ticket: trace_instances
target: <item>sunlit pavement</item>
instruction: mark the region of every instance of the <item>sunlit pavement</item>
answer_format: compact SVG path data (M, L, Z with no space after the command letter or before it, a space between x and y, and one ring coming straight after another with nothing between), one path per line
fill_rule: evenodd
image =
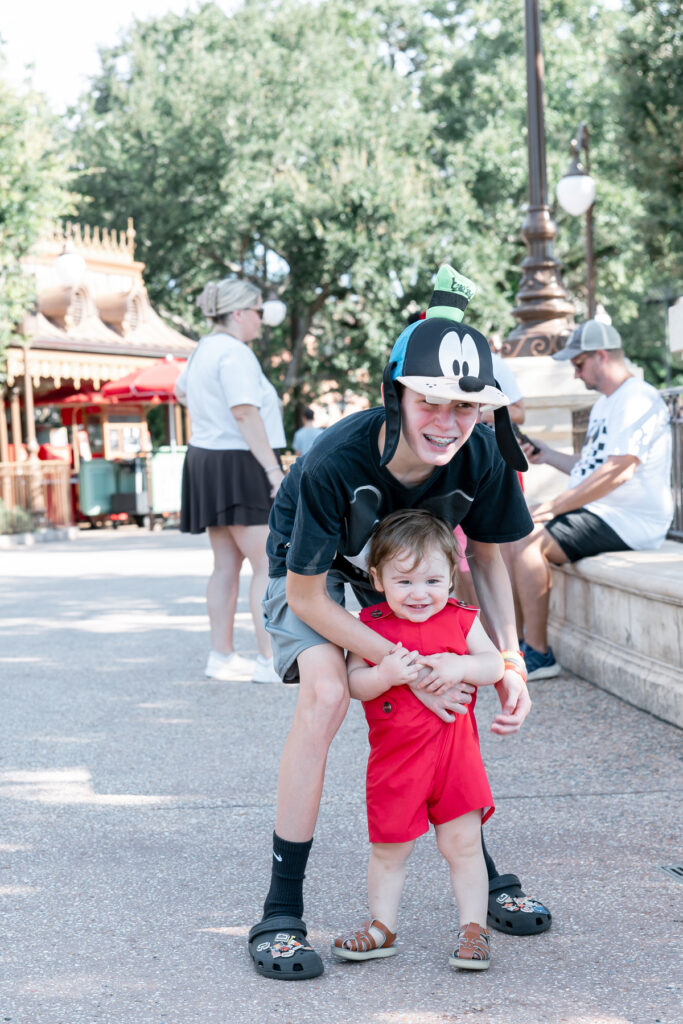
M399 932L400 956L363 965L336 962L327 951L332 935L363 920L367 843L364 810L365 724L360 707L353 706L330 753L325 793L306 883L308 932L325 959L326 973L317 980L286 985L257 978L246 953L245 934L258 915L267 884L279 754L296 696L296 689L276 684L216 683L202 676L209 638L203 600L211 560L206 539L129 529L84 532L75 542L0 552L0 687L3 729L0 750L0 1020L24 1024L253 1024L442 1024L446 1022L584 1024L680 1023L680 962L683 885L660 868L683 863L680 840L681 732L572 676L531 684L534 709L520 737L501 739L487 732L496 695L482 693L477 714L497 809L486 833L500 871L521 874L528 893L548 903L555 917L550 933L520 940L494 933L492 970L475 976L452 973L447 962L457 932L447 873L431 835L420 840L410 865ZM243 653L255 653L246 597L248 577L243 575L236 644Z

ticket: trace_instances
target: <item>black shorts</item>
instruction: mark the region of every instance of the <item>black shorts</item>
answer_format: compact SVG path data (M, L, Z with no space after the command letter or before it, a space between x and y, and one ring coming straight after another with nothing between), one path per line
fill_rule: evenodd
M543 525L565 554L571 563L583 558L609 551L632 550L613 529L598 516L583 507L558 516Z
M262 467L249 450L210 450L189 445L183 469L180 531L193 534L202 533L207 527L241 525L239 526L267 525L272 501L270 494L271 486ZM280 459L274 454L274 462Z

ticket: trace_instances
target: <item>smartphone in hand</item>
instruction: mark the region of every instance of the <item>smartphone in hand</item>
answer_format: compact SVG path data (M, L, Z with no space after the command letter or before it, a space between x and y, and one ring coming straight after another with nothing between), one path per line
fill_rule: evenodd
M540 452L540 448L525 434L521 431L517 425L513 421L512 425L513 431L517 439L520 443L529 444L532 446L532 454L535 455Z

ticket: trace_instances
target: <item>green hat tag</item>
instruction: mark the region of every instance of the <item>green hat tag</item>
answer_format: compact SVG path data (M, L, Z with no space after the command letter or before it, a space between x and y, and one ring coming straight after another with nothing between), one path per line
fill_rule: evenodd
M433 294L426 314L426 318L440 317L462 323L465 309L476 291L476 285L465 276L460 274L449 265L442 265L438 271Z

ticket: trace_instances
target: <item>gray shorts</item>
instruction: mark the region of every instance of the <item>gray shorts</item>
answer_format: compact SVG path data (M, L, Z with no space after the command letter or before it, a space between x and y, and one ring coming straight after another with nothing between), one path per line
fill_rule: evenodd
M303 651L318 645L331 643L330 641L316 632L299 619L290 609L286 597L286 577L270 578L262 606L265 626L271 638L273 651L274 667L284 683L293 684L299 683L299 672L297 658ZM334 602L345 607L344 580L328 572L326 584L328 592Z

